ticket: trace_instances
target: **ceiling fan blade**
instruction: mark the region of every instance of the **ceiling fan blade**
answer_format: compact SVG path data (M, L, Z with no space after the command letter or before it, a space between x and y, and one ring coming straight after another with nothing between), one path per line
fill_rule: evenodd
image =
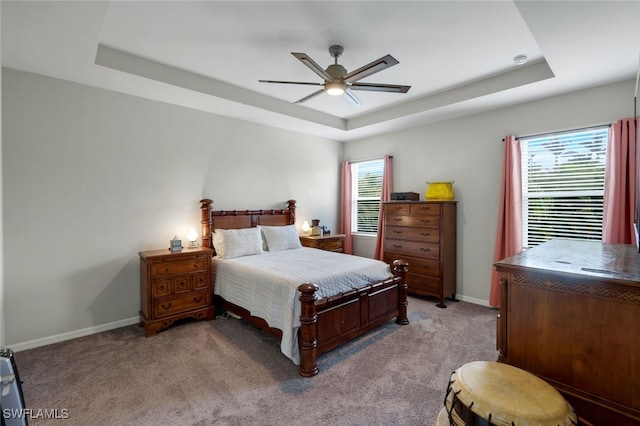
M299 53L291 52L293 56L294 56L313 71L324 80L329 80L329 81L333 80L333 77L327 73L327 71L320 66L307 55L304 53Z
M383 70L399 63L397 60L390 55L386 55L386 56L374 61L343 76L343 80L347 82L352 83L358 80Z
M299 104L307 101L323 93L325 89L321 89L296 101L293 103Z
M350 85L349 88L353 90L369 91L384 92L403 93L407 93L411 86L399 85L384 84L366 83L357 83L357 82Z
M322 86L323 84L324 83L304 82L285 81L265 80L258 80L259 82L264 83L269 83L286 84L290 84L309 85Z
M359 106L363 105L362 101L348 88L347 87L343 95L343 99L349 104L355 106Z

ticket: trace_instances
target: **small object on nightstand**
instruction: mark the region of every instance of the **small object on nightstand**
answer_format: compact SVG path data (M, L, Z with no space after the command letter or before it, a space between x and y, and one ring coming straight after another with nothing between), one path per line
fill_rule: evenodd
M304 235L310 235L311 231L311 226L310 226L308 221L304 221L301 227L302 231Z
M198 247L197 239L198 235L194 227L190 227L187 233L187 238L189 242L188 245L189 248L193 248Z
M178 252L182 251L182 245L181 240L178 239L177 236L173 236L175 237L171 240L170 241L170 246L169 250L172 252Z
M318 219L312 219L312 226L310 235L315 236L321 236L323 235L322 230L322 226L321 228L319 224L320 220Z

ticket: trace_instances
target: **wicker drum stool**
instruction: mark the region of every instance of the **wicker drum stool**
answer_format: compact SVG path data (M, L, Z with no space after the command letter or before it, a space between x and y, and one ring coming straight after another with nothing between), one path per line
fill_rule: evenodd
M486 425L523 426L568 426L577 425L578 419L572 407L554 387L531 373L509 365L495 362L476 361L465 364L452 373L445 397L444 405L436 421L436 426L452 425L459 426L482 426Z

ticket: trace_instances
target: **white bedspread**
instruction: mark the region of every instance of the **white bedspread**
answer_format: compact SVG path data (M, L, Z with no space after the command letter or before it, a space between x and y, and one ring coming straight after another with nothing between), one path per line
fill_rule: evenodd
M363 287L369 283L387 278L392 276L389 265L378 260L309 248L294 249L222 260L213 257L213 271L215 287L214 293L233 303L246 309L254 316L264 319L270 326L282 330L281 352L297 365L299 364L299 351L297 333L300 323L300 306L298 286L303 283L312 283L318 286L317 297L322 298L355 288Z

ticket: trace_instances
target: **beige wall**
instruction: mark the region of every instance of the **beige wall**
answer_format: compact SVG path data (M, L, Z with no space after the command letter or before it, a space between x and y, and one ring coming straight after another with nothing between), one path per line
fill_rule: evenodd
M342 143L287 131L5 68L2 74L3 117L4 227L5 257L5 328L7 345L21 349L137 321L139 306L138 251L166 247L174 234L183 239L189 226L200 227L199 199L212 198L216 209L284 208L288 199L298 200L298 224L316 217L334 230L337 222L339 166L342 152Z
M508 134L527 135L605 124L633 115L633 80L532 102L463 118L436 123L346 144L343 158L350 160L390 154L394 156L394 190L400 192L417 191L423 200L427 181L453 181L458 203L458 241L457 291L461 299L483 304L488 304L490 275L492 269L502 160L502 138ZM362 238L354 245L356 254L373 253L373 242Z
M289 197L298 200L298 223L315 218L337 231L339 162L388 154L394 155L394 190L424 193L427 180L454 180L458 203L458 295L462 300L487 304L495 233L503 137L508 134L525 135L606 123L632 115L633 81L614 84L454 120L440 122L346 144L192 110L9 69L2 70L4 262L4 321L6 345L22 349L136 322L139 307L137 251L164 247L175 233L182 239L188 227L200 224L198 199L212 197L216 209L280 208ZM373 256L373 241L365 237L354 240L356 255Z

